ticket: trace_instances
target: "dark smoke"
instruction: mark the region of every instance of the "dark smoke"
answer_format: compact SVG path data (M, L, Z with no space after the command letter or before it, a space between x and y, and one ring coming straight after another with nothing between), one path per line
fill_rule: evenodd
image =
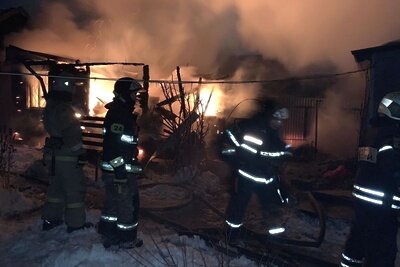
M340 72L357 69L356 64L351 54L352 50L378 45L400 38L400 1L386 0L352 1L344 0L330 1L308 0L299 1L251 0L246 1L228 0L205 1L199 0L113 0L83 0L61 1L42 0L40 11L31 15L33 23L29 29L9 37L6 42L27 49L76 58L82 61L123 61L144 62L150 65L153 79L169 77L176 66L194 66L197 74L236 79L271 79L317 73ZM244 99L258 97L266 92L278 92L293 95L325 95L324 111L330 119L343 118L343 114L338 115L334 112L340 110L338 104L349 98L348 95L355 95L352 105L356 107L364 91L363 77L358 77L361 82L347 82L333 80L317 81L313 83L293 82L263 85L236 86L226 89L233 94L226 97L226 108L231 109L230 103L235 104ZM326 134L336 132L332 127L341 128L355 127L357 123L353 118L338 120L336 124L327 123ZM258 64L250 63L246 60L237 62L238 55L259 55Z

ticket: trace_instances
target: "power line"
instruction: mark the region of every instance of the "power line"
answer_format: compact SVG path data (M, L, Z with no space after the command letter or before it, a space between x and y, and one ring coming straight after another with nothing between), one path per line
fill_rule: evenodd
M152 83L172 83L176 84L180 83L185 84L240 84L261 84L281 82L296 81L314 80L323 79L327 79L342 76L355 74L365 72L369 69L361 69L359 70L349 71L345 72L329 74L318 74L306 76L292 77L284 78L280 79L258 80L239 80L241 81L233 80L226 80L198 81L192 81L188 80L184 81L171 80L151 79L147 82ZM25 73L19 72L20 73L12 72L0 72L0 75L7 76L5 75L14 76L39 76L51 78L59 78L79 80L95 80L116 81L120 78L91 77L71 77L54 75ZM135 79L140 82L142 82L145 80Z

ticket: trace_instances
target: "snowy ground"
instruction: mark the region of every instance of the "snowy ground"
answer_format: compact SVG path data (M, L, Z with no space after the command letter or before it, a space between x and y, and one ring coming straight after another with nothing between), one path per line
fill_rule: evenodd
M67 234L64 225L46 232L41 231L40 209L44 202L46 186L31 182L17 175L23 173L40 159L41 153L39 149L19 145L15 154L15 160L10 190L0 190L0 266L125 266L129 265L134 266L259 266L245 257L235 258L229 258L207 246L204 241L197 237L190 238L185 236L179 236L174 232L161 225L146 219L140 221L139 235L144 241L144 247L131 250L108 250L104 249L94 228L79 231ZM96 209L89 209L87 215L90 222L94 223L98 221L100 211ZM41 173L36 173L39 177Z
M1 231L6 234L1 236L0 256L0 266L125 266L129 265L136 266L221 266L222 254L214 251L205 245L204 241L198 238L181 237L158 225L146 225L146 229L139 232L139 236L144 240L145 245L140 248L129 250L108 250L104 249L94 228L78 231L67 235L64 227L59 227L47 232L40 231L41 224L40 215L36 213L28 218L20 218L12 221L13 226L7 226L12 222L6 219L1 219ZM229 266L256 266L256 264L244 258L229 260ZM88 214L89 221L95 222L98 220L99 212L91 209ZM223 259L228 262L227 258Z
M26 146L17 146L11 178L11 188L7 190L0 189L0 266L163 266L265 266L244 257L233 258L215 250L198 237L179 236L173 229L142 216L140 220L139 235L144 241L144 247L130 250L107 250L103 248L99 236L93 228L67 234L65 225L47 232L41 232L41 208L46 197L47 184L27 179L26 175L40 178L46 176L40 163L41 155L40 149ZM349 220L333 219L328 217L325 238L320 248L293 248L303 253L337 261L349 230ZM228 196L221 187L225 170L219 166L210 168L192 181L196 187L197 193L211 202L220 211L224 210ZM175 205L173 199L185 202L188 196L185 192L179 190L171 191L172 187L160 185L141 191L142 209L151 209L155 207L169 207ZM302 239L306 238L315 239L319 226L316 218L299 211L288 213L287 223L291 228L286 234L291 238ZM101 180L94 181L94 168L85 168L86 175L90 177L88 191L87 212L88 222L97 223L100 214L99 205L102 201ZM292 164L287 170L287 175L306 181L311 180L323 173L322 165L307 166L305 172L303 164ZM140 181L145 184L150 183L180 182L185 182L185 170L174 177L169 177L153 171L151 181ZM257 220L257 207L252 203L247 214L245 224L251 227L251 222ZM185 208L175 211L187 221L196 220L196 211L185 212ZM220 217L214 217L216 224L221 223ZM305 264L301 267L318 266ZM278 266L270 262L267 266Z

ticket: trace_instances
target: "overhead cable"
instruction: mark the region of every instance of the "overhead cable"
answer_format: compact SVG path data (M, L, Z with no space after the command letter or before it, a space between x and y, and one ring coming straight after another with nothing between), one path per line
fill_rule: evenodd
M195 81L187 80L181 81L173 80L155 79L151 79L147 82L152 83L172 83L176 84L180 83L185 84L234 84L261 84L282 82L297 81L313 80L322 79L326 79L366 72L369 69L359 69L361 70L356 70L338 73L328 74L319 74L304 76L283 78L281 79L257 80L209 80ZM95 80L116 81L120 78L94 77L73 77L43 74L37 74L18 72L0 72L0 75L5 76L39 76L51 78L59 78L79 80ZM143 80L135 79L140 82L143 82Z

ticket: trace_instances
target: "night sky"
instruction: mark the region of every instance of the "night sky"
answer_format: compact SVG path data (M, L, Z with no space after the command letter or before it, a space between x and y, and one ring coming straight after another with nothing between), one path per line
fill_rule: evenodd
M39 5L40 0L0 0L0 9L5 9L17 7L24 7L26 10L31 11L36 9Z

